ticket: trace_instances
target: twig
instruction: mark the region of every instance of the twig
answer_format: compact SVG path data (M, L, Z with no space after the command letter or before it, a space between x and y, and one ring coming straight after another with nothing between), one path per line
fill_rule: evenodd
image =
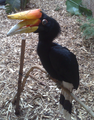
M34 70L35 69L39 69L43 72L46 73L46 71L42 68L39 66L34 65L34 66L31 67L31 68L26 74L23 80L20 93L21 95L21 91L22 93L27 79L29 76L30 72ZM16 94L13 99L12 103L15 104L17 99L17 94Z
M37 79L32 75L29 75L30 77L38 82L38 84L40 84L44 86L48 87L50 86L48 86L43 82Z
M18 115L20 111L19 110L19 103L21 91L21 81L23 72L23 68L24 58L25 44L25 39L22 39L21 52L20 65L19 73L18 86L17 94L17 98L16 101L17 99L16 104L15 114Z
M62 89L68 93L66 94L68 94L82 106L94 119L94 112L90 109L89 108L88 106L87 106L76 97L75 95L65 88L63 86L61 83L62 82L57 81L59 80L54 79L51 77L50 77L54 82L59 84ZM25 78L23 80L21 91L22 92L24 88L26 81L26 80L29 76L29 73L35 69L38 69L45 73L47 73L43 68L37 65L36 65L32 67L31 68L26 74ZM15 94L14 101L16 99L16 95ZM32 77L32 76L31 75L31 77Z

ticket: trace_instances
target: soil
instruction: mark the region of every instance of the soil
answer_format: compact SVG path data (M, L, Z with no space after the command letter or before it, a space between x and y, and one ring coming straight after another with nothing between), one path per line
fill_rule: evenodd
M25 56L24 62L23 77L24 77L28 70L34 65L41 65L41 63L36 51L38 40L38 34L33 33L17 35L7 37L7 34L10 28L18 22L19 21L8 19L5 10L0 10L0 120L64 120L63 116L59 111L58 105L59 105L60 90L57 87L53 81L48 79L46 74L41 72L42 71L35 69L31 74L37 79L33 79L30 77L28 78L23 92L21 95L20 106L21 112L19 116L15 116L15 107L12 103L13 98L17 91L17 85L19 74L20 55L21 51L21 44L22 38L26 39ZM59 43L61 45L66 47L72 52L76 55L79 64L80 84L78 89L73 91L74 94L91 109L92 109L94 113L94 57L93 44L90 48L90 45L86 44L86 41L83 40L81 31L80 30L80 26L81 24L77 21L80 19L85 20L85 17L81 16L74 16L76 15L71 16L66 10L66 7L65 0L47 0L49 1L43 0L33 0L33 2L31 1L29 5L30 9L40 8L48 15L52 17L58 21L61 27L61 32L59 36L55 39L55 42ZM74 120L93 120L93 119L89 113L74 100L73 99L73 103L72 118Z

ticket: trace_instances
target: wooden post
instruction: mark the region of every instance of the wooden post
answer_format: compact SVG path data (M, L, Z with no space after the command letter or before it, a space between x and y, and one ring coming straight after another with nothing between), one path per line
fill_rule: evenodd
M22 81L21 83L23 73L23 69L24 59L25 45L25 39L22 39L21 50L20 64L19 74L18 85L17 95L16 104L15 114L18 115L19 115L20 111L19 108L19 104L21 91L21 85Z

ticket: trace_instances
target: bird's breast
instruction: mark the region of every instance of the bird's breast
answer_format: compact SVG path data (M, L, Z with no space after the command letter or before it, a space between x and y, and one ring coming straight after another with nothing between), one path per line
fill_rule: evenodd
M51 47L47 46L47 44L39 43L37 48L37 52L39 56L41 62L46 71L50 74L51 77L56 78L57 78L57 74L55 70L54 70L50 60L50 57L49 56L51 51Z

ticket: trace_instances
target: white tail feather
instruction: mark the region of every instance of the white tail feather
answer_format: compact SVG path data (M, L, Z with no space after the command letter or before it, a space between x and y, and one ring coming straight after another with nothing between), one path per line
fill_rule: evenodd
M65 110L61 104L59 104L59 109L61 114L63 114L65 119L67 120L71 120L71 114L67 111Z
M68 101L72 102L72 97L68 95L66 91L62 90L61 89L61 93L65 98L65 100L70 100Z
M66 91L61 90L61 99L60 100L61 104L59 105L60 113L63 114L66 119L67 120L71 120L71 113L70 115L71 111L71 107L73 107L71 105L72 101L72 97L69 95L68 95ZM68 83L63 81L62 83L65 88L66 88L71 92L72 92L73 86L71 83ZM68 100L70 102L65 102ZM65 106L67 107L62 107ZM68 105L67 106L67 104L68 104ZM64 110L64 108L65 108L65 109ZM67 110L68 110L68 111L67 112Z

